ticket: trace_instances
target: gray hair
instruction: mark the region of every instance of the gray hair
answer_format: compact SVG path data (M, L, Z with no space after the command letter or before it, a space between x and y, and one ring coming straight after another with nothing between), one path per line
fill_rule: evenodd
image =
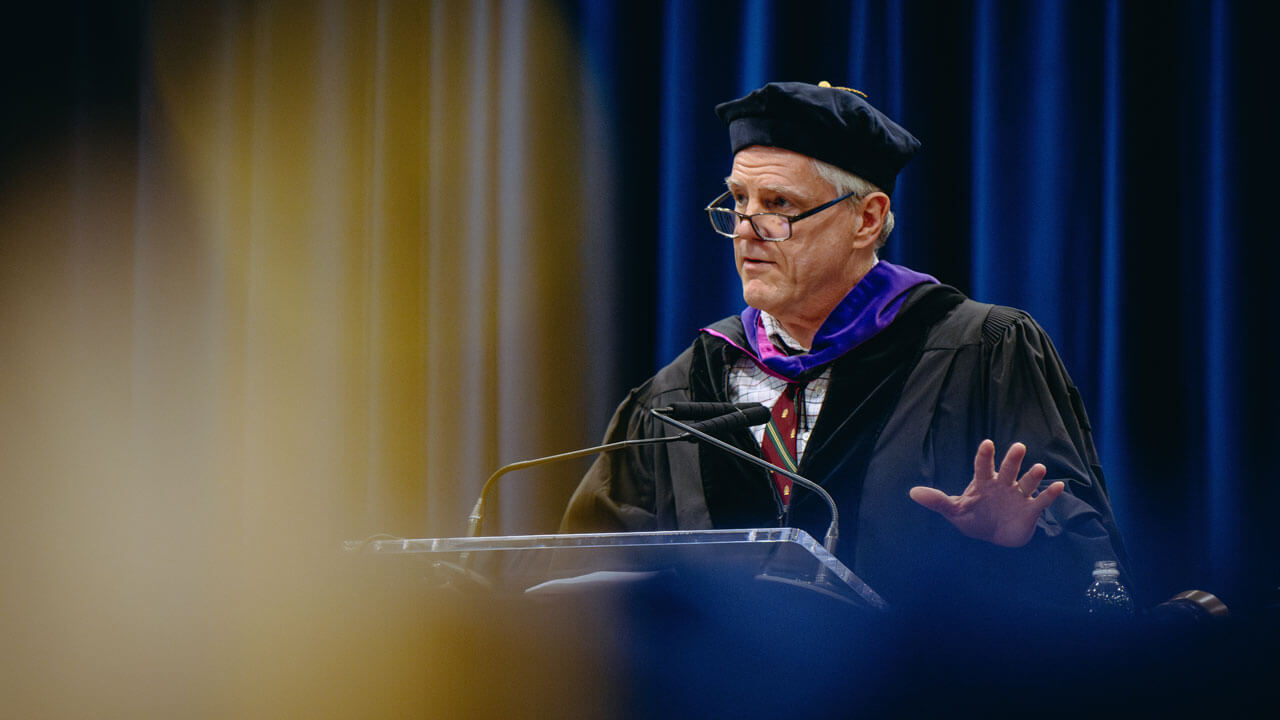
M841 195L851 192L855 194L847 200L852 203L874 192L884 192L878 187L858 176L824 161L814 158L810 158L814 169L817 174L835 187L837 195ZM891 209L885 214L875 248L878 249L884 246L894 227L894 216Z

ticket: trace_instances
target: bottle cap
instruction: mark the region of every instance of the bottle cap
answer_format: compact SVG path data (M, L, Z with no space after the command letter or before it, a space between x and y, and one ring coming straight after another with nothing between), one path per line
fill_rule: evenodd
M1119 576L1118 565L1116 561L1096 561L1092 575L1096 578L1104 578L1108 577L1115 578Z

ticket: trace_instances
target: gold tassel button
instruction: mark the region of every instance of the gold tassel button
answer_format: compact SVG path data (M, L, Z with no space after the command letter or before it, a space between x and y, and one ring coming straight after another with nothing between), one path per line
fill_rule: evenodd
M865 92L852 88L840 86L833 86L826 80L818 82L818 86L824 88L831 88L843 90L857 94L864 98L868 98L868 96Z

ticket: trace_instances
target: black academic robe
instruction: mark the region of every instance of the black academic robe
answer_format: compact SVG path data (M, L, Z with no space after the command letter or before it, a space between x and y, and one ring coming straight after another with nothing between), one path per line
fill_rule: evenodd
M829 389L799 465L800 474L823 485L839 505L841 521L838 557L897 609L929 611L979 607L998 613L1011 606L1049 617L1079 609L1095 560L1126 560L1110 508L1083 404L1049 338L1030 316L1015 309L976 303L948 286L928 284L914 289L891 326L833 362ZM569 504L561 529L570 532L765 527L785 521L821 539L829 520L824 502L797 487L789 517L782 517L774 486L765 471L714 448L687 442L636 447L602 456L591 467ZM1023 548L1002 548L963 536L943 518L910 500L908 490L917 484L936 487L951 495L960 494L972 478L974 452L985 437L996 442L997 462L1011 443L1021 441L1029 448L1024 468L1037 461L1049 468L1042 485L1064 480L1067 491L1041 516L1033 540ZM605 442L676 434L647 410L680 401L726 401L728 371L742 350L706 331L673 362L625 398L608 427ZM711 327L741 347L748 347L740 318L730 317ZM727 439L735 445L759 455L759 445L745 428Z

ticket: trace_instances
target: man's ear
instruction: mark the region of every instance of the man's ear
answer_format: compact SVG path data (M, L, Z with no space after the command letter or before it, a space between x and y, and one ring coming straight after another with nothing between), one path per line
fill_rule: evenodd
M858 207L855 225L854 248L874 247L879 237L884 221L888 214L890 207L890 198L884 192L873 192L862 199Z

